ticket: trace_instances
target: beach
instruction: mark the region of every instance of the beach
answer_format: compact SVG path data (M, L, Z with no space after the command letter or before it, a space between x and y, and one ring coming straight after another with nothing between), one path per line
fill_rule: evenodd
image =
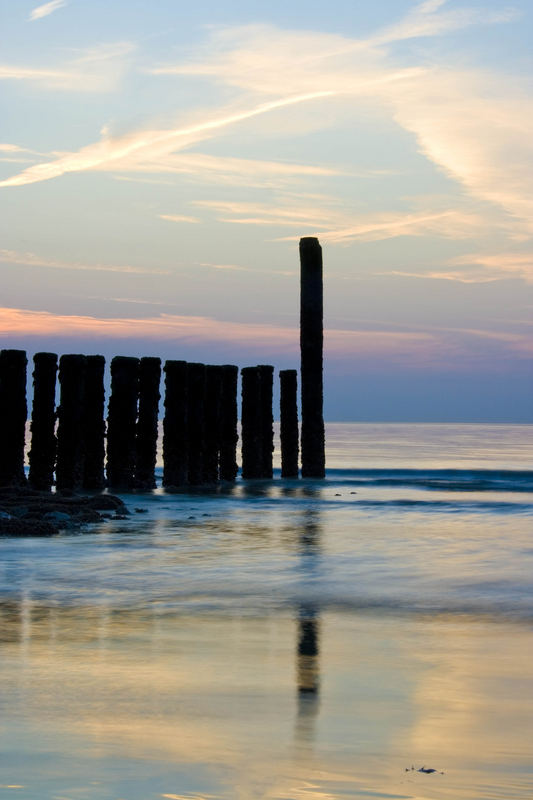
M99 800L212 799L337 800L348 798L527 800L533 793L531 743L533 739L532 596L533 441L528 425L371 425L340 423L327 425L327 479L242 481L210 491L121 495L131 513L127 520L108 520L49 538L0 539L0 610L2 703L0 797Z

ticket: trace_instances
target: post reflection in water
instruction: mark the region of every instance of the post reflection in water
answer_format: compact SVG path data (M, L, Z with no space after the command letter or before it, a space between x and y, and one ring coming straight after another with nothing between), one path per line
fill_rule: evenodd
M300 564L304 585L310 589L305 591L312 597L299 605L296 618L297 624L297 672L296 676L298 697L295 737L297 744L309 746L315 739L315 722L319 712L320 667L319 659L320 629L319 604L312 598L313 590L313 580L320 568L320 547L321 529L319 512L309 508L305 514L299 540L299 548L301 557Z

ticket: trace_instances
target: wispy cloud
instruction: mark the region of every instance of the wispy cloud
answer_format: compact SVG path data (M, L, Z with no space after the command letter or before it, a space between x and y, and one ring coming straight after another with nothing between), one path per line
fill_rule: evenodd
M200 219L196 217L174 214L160 214L159 217L164 220L173 222L182 223L200 223Z
M82 339L104 338L122 340L170 341L180 343L214 345L241 349L245 342L247 350L271 355L292 353L296 359L299 351L299 337L297 328L255 323L228 321L210 317L166 314L145 318L99 318L92 316L62 315L16 308L0 308L0 336L78 337ZM532 339L524 334L472 329L380 330L331 328L326 331L325 346L329 359L364 359L370 364L382 363L407 364L411 367L462 366L476 367L482 362L491 363L497 347L501 358L506 355L522 358L530 358L533 351Z
M443 280L467 284L490 283L503 280L517 279L533 284L533 253L512 253L486 254L480 253L478 254L467 254L448 260L445 265L462 268L453 270L446 269L415 272L402 270L390 270L379 274L427 280Z
M17 64L0 64L0 80L26 81L47 90L94 92L106 92L115 89L122 77L127 66L129 55L136 49L132 42L116 42L101 45L87 50L80 51L76 57L59 65L47 66L29 66Z
M30 252L21 252L4 249L0 249L0 263L21 265L33 267L41 267L49 269L96 272L110 272L132 274L140 274L167 275L171 273L167 270L147 269L133 266L90 264L86 264L78 262L66 262L40 256Z
M215 132L249 118L267 113L274 110L326 96L330 92L316 92L286 97L259 105L247 110L224 114L190 125L163 131L146 131L117 138L104 137L101 141L86 147L75 153L70 153L54 161L36 165L13 177L0 182L0 186L18 186L51 179L70 172L109 168L123 159L136 155L143 159L158 155L162 151L179 149L211 136Z
M269 204L227 201L193 201L194 205L212 209L221 221L241 225L289 227L294 229L294 234L278 237L278 241L297 241L303 228L310 228L309 233L320 237L323 242L345 244L356 240L365 241L376 241L402 236L416 236L429 235L453 238L466 238L482 229L483 221L478 215L459 209L437 210L433 212L394 212L369 214L358 211L347 212L339 208L339 203L334 199L311 206L304 196L299 203L289 202L281 196Z
M51 0L51 1L38 6L31 11L29 18L30 21L38 20L51 14L57 10L67 5L67 0Z

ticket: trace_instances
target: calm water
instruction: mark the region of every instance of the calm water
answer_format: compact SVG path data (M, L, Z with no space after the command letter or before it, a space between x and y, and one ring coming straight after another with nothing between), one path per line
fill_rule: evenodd
M349 798L528 800L533 796L533 438L531 426L336 425L328 427L328 478L324 481L241 482L217 494L141 495L125 498L133 516L126 522L105 522L84 532L47 539L0 539L0 797L42 800L183 800L339 800ZM412 766L437 769L430 775L406 769Z

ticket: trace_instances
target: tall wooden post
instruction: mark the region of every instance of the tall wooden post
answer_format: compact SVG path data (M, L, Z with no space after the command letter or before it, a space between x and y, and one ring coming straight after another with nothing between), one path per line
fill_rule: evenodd
M163 487L173 489L185 486L188 480L188 431L187 416L188 378L187 365L186 361L167 360L164 367L165 377L165 396L164 400L165 414L163 424Z
M40 352L34 355L33 388L33 398L31 422L31 448L29 452L29 484L34 489L42 491L50 491L53 483L56 448L55 426L56 416L55 412L56 378L58 363L57 354Z
M297 371L292 369L280 370L280 433L281 455L281 478L298 478L298 471L299 438L298 431L297 386Z
M241 368L242 386L241 426L242 440L242 478L247 479L256 479L262 477L262 446L260 376L259 370L257 366Z
M273 412L273 376L274 370L273 366L267 365L259 365L257 368L259 374L260 394L260 416L261 444L260 448L261 452L261 477L268 479L273 478L273 453L274 449Z
M221 481L234 481L237 475L238 470L236 454L238 439L237 426L238 418L237 399L238 367L234 365L225 365L221 367L222 375L220 414L220 435L221 439L220 448L219 476Z
M71 492L81 489L83 482L85 455L85 440L83 428L83 414L85 402L86 370L86 356L77 354L62 355L59 362L60 401L58 411L56 482L57 490L61 492Z
M200 486L204 480L205 434L205 403L206 369L205 364L195 363L187 363L188 381L188 436L189 440L188 461L188 484Z
M150 490L156 488L155 471L158 431L158 418L160 394L161 360L155 357L145 357L140 359L139 378L139 407L136 431L136 452L135 485L137 489Z
M108 406L107 459L106 471L108 485L116 490L127 491L134 488L135 452L135 438L138 402L139 370L139 359L134 357L117 356L112 359L111 366L111 394Z
M322 250L317 238L305 237L300 240L301 285L300 324L302 423L301 439L302 461L302 477L321 478L325 476L325 441L323 411L323 293Z
M83 418L83 432L85 447L85 455L83 481L83 489L99 492L105 485L104 469L105 455L105 398L104 381L105 359L103 355L91 355L86 357L86 369L85 398Z
M17 486L24 485L26 481L24 470L24 458L25 428L27 416L26 389L26 377L27 357L25 351L4 349L0 351L0 486Z

